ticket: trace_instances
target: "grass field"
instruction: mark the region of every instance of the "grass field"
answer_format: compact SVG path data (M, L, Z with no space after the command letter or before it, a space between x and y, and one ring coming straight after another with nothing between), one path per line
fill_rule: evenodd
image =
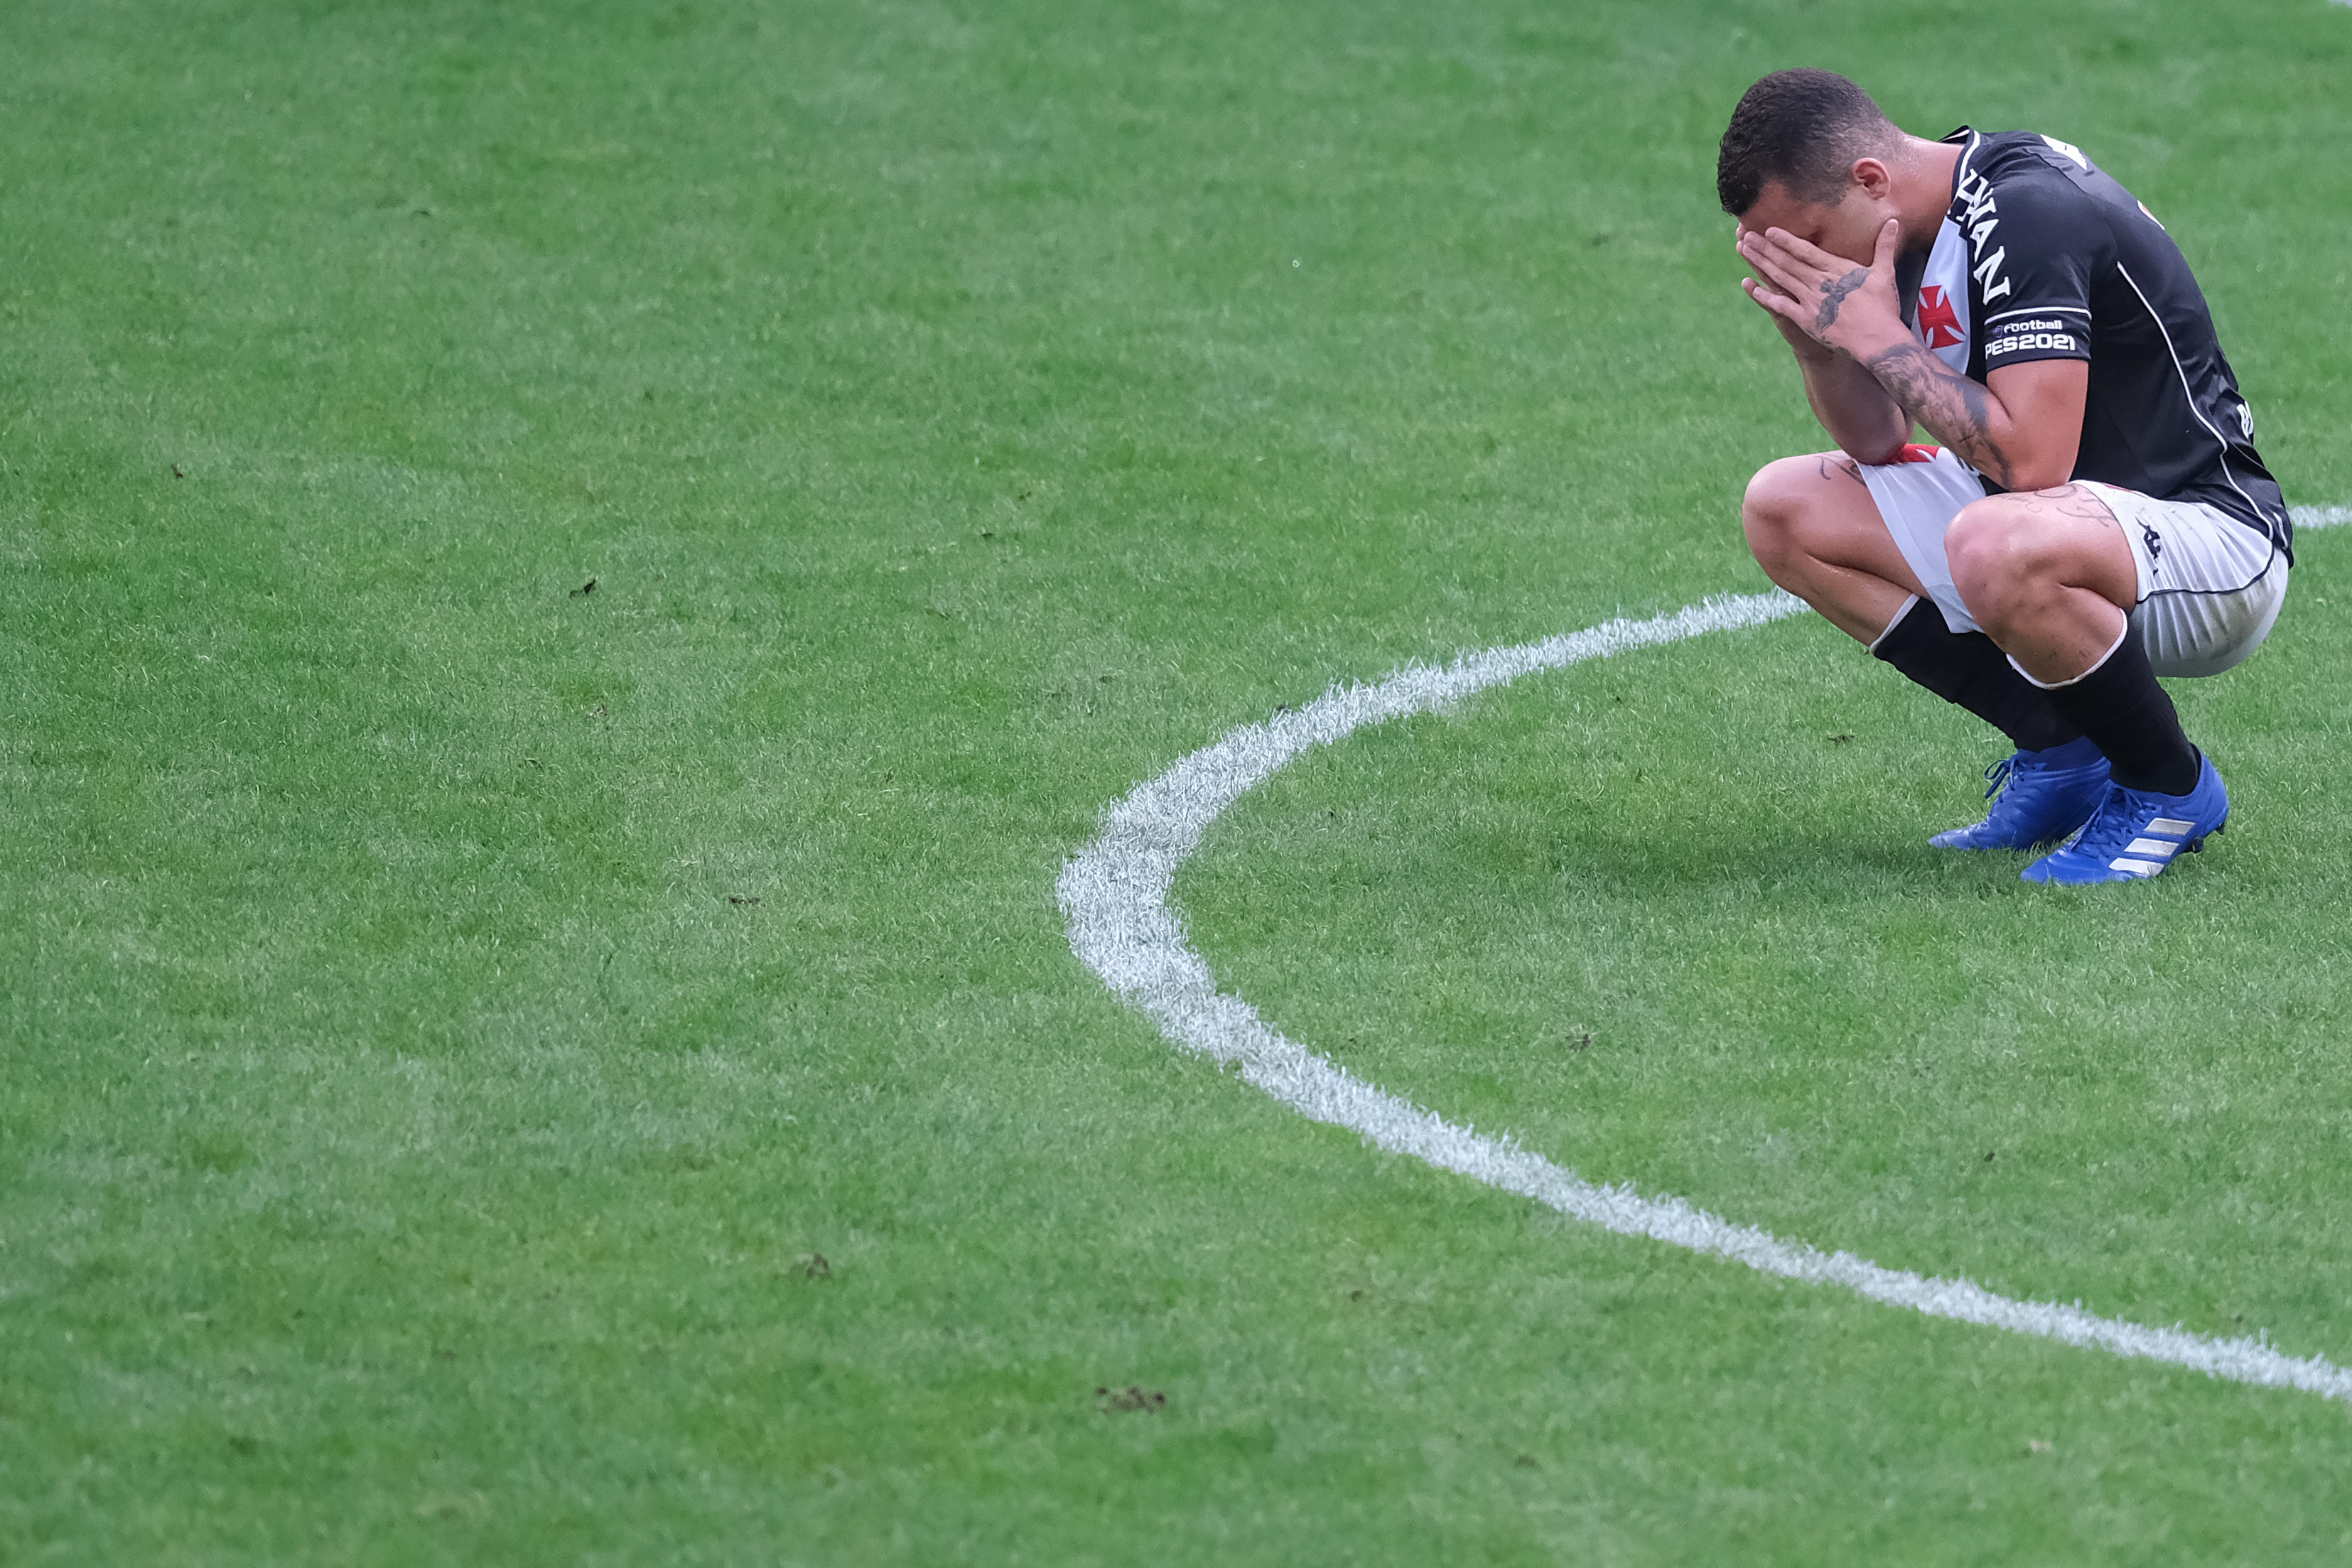
M1712 185L1715 138L1750 78L1800 62L1851 71L1912 130L2029 126L2076 141L2162 215L2198 268L2291 502L2352 502L2339 316L2352 267L2352 9L2295 3L1452 5L82 4L0 9L0 1546L20 1563L2333 1563L2352 1547L2352 1408L1916 1316L1598 1231L1310 1124L1161 1038L1072 957L1053 887L1108 803L1185 753L1340 680L1762 586L1734 517L1749 471L1817 441L1778 340L1743 299ZM1923 838L1970 815L1992 739L1808 618L1574 668L1313 752L1225 815L1176 887L1198 946L1270 1019L1358 1073L1576 1169L1894 1266L2352 1362L2352 965L2346 949L2352 529L2307 538L2278 632L2242 671L2174 689L2238 801L2227 838L2153 885L2078 895L2021 886L2018 857L1938 858Z

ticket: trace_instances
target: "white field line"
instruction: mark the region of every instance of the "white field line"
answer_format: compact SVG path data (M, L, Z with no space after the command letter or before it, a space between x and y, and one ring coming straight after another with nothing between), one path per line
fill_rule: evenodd
M2352 506L2324 507L2290 508L2291 518L2296 530L2319 529L2352 524ZM2352 5L2352 0L2336 0L2340 4Z
M1842 1286L1872 1300L1917 1312L2195 1369L2215 1376L2352 1400L2352 1372L2321 1358L2294 1359L2258 1339L2220 1339L2101 1317L2081 1307L2007 1298L1963 1279L1927 1278L1731 1222L1671 1196L1641 1196L1632 1185L1597 1186L1503 1137L1477 1134L1356 1078L1273 1029L1240 997L1222 993L1169 902L1175 873L1221 811L1308 747L1337 742L1361 727L1433 709L1526 674L1724 630L1754 627L1804 611L1801 601L1780 592L1711 600L1650 621L1615 621L1571 634L1468 654L1442 668L1411 664L1381 682L1335 689L1300 709L1240 728L1138 787L1106 812L1099 836L1065 867L1056 887L1074 953L1118 995L1148 1015L1174 1045L1240 1066L1241 1076L1307 1118L1355 1131L1371 1144L1526 1197L1621 1234L1652 1239L1802 1282Z

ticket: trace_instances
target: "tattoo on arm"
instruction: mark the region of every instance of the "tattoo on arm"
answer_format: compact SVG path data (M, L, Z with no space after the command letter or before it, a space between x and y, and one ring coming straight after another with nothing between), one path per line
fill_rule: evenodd
M1845 298L1866 282L1871 275L1869 267L1858 267L1826 286L1818 308L1814 327L1815 332L1825 332L1833 325Z
M1915 340L1899 344L1867 361L1867 367L1904 410L1975 467L2006 488L2011 485L2012 461L1992 437L1992 402L1987 387L1954 371Z

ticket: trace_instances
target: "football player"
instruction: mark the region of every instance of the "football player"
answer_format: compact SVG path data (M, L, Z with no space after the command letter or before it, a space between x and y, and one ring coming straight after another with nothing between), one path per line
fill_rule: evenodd
M2002 730L2016 749L1987 773L1997 799L1985 821L1931 840L1952 850L2056 847L2022 873L2028 881L2083 883L2152 878L2224 826L2231 807L2221 775L2188 737L2157 675L2215 675L2249 656L2276 622L2292 565L2292 527L2279 489L2252 444L2254 426L2189 265L2158 218L2074 145L2036 132L1959 130L1937 141L1905 133L1843 76L1805 68L1765 76L1740 100L1721 142L1717 190L1750 274L1741 284L1793 350L1811 408L1837 450L1773 462L1750 481L1742 509L1747 539L1766 573L1908 678Z

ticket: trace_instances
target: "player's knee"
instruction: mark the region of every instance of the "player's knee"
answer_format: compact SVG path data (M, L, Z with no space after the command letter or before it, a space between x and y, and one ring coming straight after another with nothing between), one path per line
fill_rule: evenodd
M1801 535L1818 479L1816 460L1810 457L1788 457L1768 465L1751 478L1742 500L1742 524L1752 554L1768 570L1801 553Z
M2009 497L1991 497L1964 507L1954 518L1945 536L1946 555L1955 584L1972 611L1980 614L1997 611L2054 570L2042 530L2035 528L2021 506Z

